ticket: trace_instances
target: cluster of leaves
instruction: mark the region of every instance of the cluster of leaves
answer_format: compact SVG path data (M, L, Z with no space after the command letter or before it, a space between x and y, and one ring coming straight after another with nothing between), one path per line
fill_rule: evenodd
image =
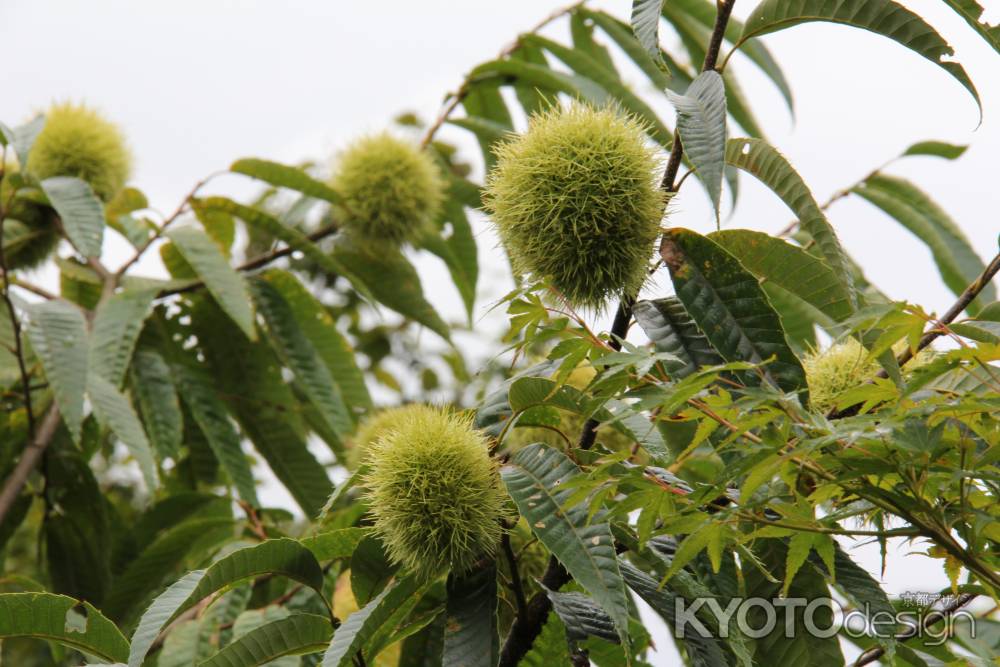
M742 54L769 77L792 105L790 87L759 36L808 21L829 21L881 33L940 66L979 100L974 86L934 27L890 0L760 2L743 25L729 16L733 0L635 0L630 24L578 2L549 19L567 21L572 45L527 32L495 60L476 66L448 101L439 123L419 130L447 185L438 213L410 250L379 244L377 252L339 228L351 205L309 165L295 167L258 159L240 159L228 169L267 186L253 203L207 195L202 181L170 217L156 219L140 190L126 187L105 205L83 179L7 171L0 220L17 200L32 201L57 215L64 239L58 296L5 269L0 359L3 411L0 423L0 543L5 561L0 598L1 660L14 664L241 665L426 665L645 664L652 642L636 607L639 598L673 627L678 602L835 595L872 614L897 610L872 574L856 564L837 537L905 538L943 564L954 594L1000 596L1000 305L990 281L1000 261L982 262L957 224L916 185L878 170L839 194L867 199L927 244L945 284L961 297L957 311L941 319L880 293L843 249L826 212L788 161L766 139L726 59L715 67L720 45ZM426 250L444 261L472 321L479 265L468 210L481 208L481 191L451 146L435 138L445 124L468 130L478 140L487 170L496 165L498 144L527 115L570 99L618 107L642 121L649 143L671 153L666 170L688 164L718 210L725 185L735 203L740 171L758 179L787 204L797 222L781 237L738 228L705 235L677 227L663 233L658 260L673 286L673 295L636 301L625 293L611 335L597 335L543 284L522 286L505 298L512 318L504 342L538 364L502 375L485 368L476 392L461 353L451 345L431 360L411 332L419 324L450 344L454 332L424 297L411 255ZM476 426L487 433L511 507L496 554L460 571L434 576L396 563L372 531L361 470L347 454L360 422L374 407L371 386L409 397L415 369L426 400L444 374L456 407L474 409ZM843 665L842 640L908 665L996 656L996 620L979 619L987 640L959 631L942 647L885 635L820 637L783 628L754 639L706 611L697 617L712 632L676 641L690 665ZM825 337L857 341L862 368L881 367L816 409L803 359ZM678 111L674 131L618 73L627 58ZM267 464L307 519L260 503L254 464ZM14 129L0 126L2 150L27 166L40 121ZM998 29L983 22L978 2L944 0L1000 53ZM113 271L101 259L102 237L109 229L129 240L136 254ZM171 276L164 281L133 275L137 260L155 246ZM915 144L903 154L956 159L963 148L932 141ZM905 362L941 334L958 344L908 366ZM639 346L624 340L633 317L651 342ZM674 30L680 51L660 47L661 26ZM399 313L401 325L372 324L384 308ZM539 429L556 436L529 444L517 435ZM313 442L327 445L333 462L324 465Z

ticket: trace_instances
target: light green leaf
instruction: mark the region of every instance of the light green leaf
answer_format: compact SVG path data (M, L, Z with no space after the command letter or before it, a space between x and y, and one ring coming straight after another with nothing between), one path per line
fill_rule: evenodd
M293 614L288 617L271 622L254 629L236 639L209 659L200 663L199 667L249 667L268 664L279 657L290 655L300 655L319 652L325 650L333 631L329 618L311 614Z
M259 506L252 471L246 456L243 452L239 436L230 420L227 408L219 398L211 378L201 369L179 364L172 367L173 376L182 397L215 456L229 476L242 499L253 506Z
M129 653L129 643L116 626L91 604L65 596L38 592L0 594L0 638L17 637L28 637L47 640L114 662L123 662Z
M992 344L1000 344L1000 322L996 321L982 320L966 320L960 323L950 325L950 328L958 334L969 339Z
M981 37L1000 54L1000 24L989 25L984 18L986 9L976 0L943 0L947 5L964 18L969 25L979 33Z
M120 387L123 380L144 322L151 310L158 289L127 289L116 294L99 304L95 314L92 327L89 366L91 372L99 375L116 387Z
M342 199L338 193L327 185L313 178L302 169L267 160L252 158L245 158L235 161L230 167L230 171L252 177L275 186L291 189L314 198L337 204L341 203Z
M497 575L495 563L491 563L464 575L451 574L448 579L446 614L442 667L491 667L496 664L499 651L499 638L497 626Z
M432 582L421 585L414 577L406 577L385 589L358 611L350 615L335 632L332 640L323 658L322 667L346 667L352 664L355 654L363 648L368 641L393 615L396 610L413 599L421 597Z
M110 382L100 375L90 372L87 383L87 392L98 420L109 428L121 440L138 463L149 492L155 491L159 485L156 465L151 447L140 422L128 398L124 395Z
M96 258L100 256L105 222L103 206L88 183L78 178L58 176L43 180L40 185L49 201L60 217L63 228L72 244L83 256Z
M218 246L204 233L192 227L170 229L167 235L183 257L203 281L209 292L219 305L251 340L256 340L256 332L249 291L243 278L236 270L232 268Z
M782 154L761 139L732 139L727 144L727 162L753 175L772 190L792 211L799 219L801 229L815 241L822 256L833 271L840 277L851 296L853 305L855 299L851 277L851 266L832 227L803 180Z
M740 44L752 38L804 23L818 21L837 23L867 30L891 39L938 65L963 85L974 98L982 115L982 105L978 92L962 66L951 59L955 50L939 35L935 29L915 13L891 0L802 0L795 2L784 0L763 0L747 18Z
M560 485L581 474L579 468L561 452L541 444L533 444L519 451L501 469L501 476L512 498L535 535L559 560L578 583L588 591L614 621L623 643L627 643L628 605L624 582L621 577L609 525L603 521L601 512L595 519L595 523L588 522L588 510L585 504L569 508L563 506L572 492L558 489Z
M84 317L81 311L66 301L53 300L30 305L26 310L28 317L27 333L33 349L41 363L46 377L52 388L62 418L73 440L78 443L80 438L88 367L88 339Z
M276 288L268 281L257 279L252 284L255 301L267 324L268 330L287 366L291 370L309 398L320 412L329 427L340 436L353 432L354 424L344 399L325 362L311 341L299 326L295 313Z
M725 230L707 235L710 239L724 248L739 261L745 268L767 284L775 284L797 296L837 322L842 322L854 312L848 291L833 269L801 248L767 234L750 230Z
M676 297L668 297L650 301L640 301L635 304L633 311L637 321L658 351L672 354L682 362L663 362L672 378L677 380L685 378L706 366L717 366L725 361L715 350Z
M789 540L785 568L784 582L781 595L787 597L789 589L795 577L799 570L806 561L812 549L814 540L814 534L806 531L802 531L794 533Z
M153 349L141 348L134 353L131 368L131 377L130 388L144 421L147 433L155 450L162 457L175 457L179 452L183 434L183 419L177 394L169 367L160 354Z
M39 114L29 121L12 129L0 123L0 131L6 140L13 148L19 163L23 167L27 165L31 147L44 127L46 119L44 115Z
M300 539L301 543L312 552L318 561L328 561L351 557L356 547L368 533L368 529L357 527L351 527L326 532Z
M477 66L469 75L470 81L489 77L512 77L529 85L537 86L544 90L556 91L598 105L606 103L608 97L606 91L593 81L584 77L570 75L536 64L514 59L491 61Z
M784 391L807 391L804 369L788 345L777 314L768 301L756 279L731 255L711 240L689 230L674 227L663 236L661 254L670 271L677 297L684 305L686 310L715 348L728 362L743 361L759 364L774 357L761 371L770 382Z
M903 179L877 173L852 191L879 208L902 225L926 244L931 251L943 281L955 295L960 295L984 271L985 266L960 228L934 201L912 183ZM996 288L991 284L986 284L979 297L967 307L970 314L975 315L984 304L996 299Z
M633 0L631 15L631 25L636 38L654 61L659 59L660 50L658 33L661 10L664 0Z
M907 150L901 154L901 157L910 156L931 156L938 157L950 160L954 160L962 156L967 150L969 146L963 145L959 145L938 141L925 141L912 144Z
M237 550L215 562L207 569L190 572L160 595L143 615L135 633L128 663L129 667L140 667L153 641L160 631L186 610L211 594L224 590L246 579L263 575L277 575L286 577L311 588L322 597L323 573L317 561L310 551L296 541L287 537L265 541L253 546Z
M445 217L451 233L447 236L435 234L429 235L421 241L421 247L440 257L445 263L465 306L470 326L473 318L479 267L475 237L462 203L453 198L445 203Z
M291 309L300 330L311 343L324 362L347 404L356 409L370 409L372 404L363 375L357 366L354 352L345 337L337 330L336 323L328 311L296 277L288 272L272 269L263 273L262 278L278 292Z
M685 151L709 194L718 220L721 201L721 193L726 151L726 122L727 114L725 84L718 72L710 71L701 73L681 96L667 89L666 94L678 112L677 126Z

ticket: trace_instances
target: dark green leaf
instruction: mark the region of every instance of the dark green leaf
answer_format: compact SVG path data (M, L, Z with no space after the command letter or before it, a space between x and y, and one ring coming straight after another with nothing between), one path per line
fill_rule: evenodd
M637 321L658 351L666 352L680 359L682 363L666 361L664 365L674 379L681 379L694 373L705 366L713 366L721 364L725 361L714 349L676 297L669 297L650 301L640 301L635 304L633 311Z
M496 664L499 650L499 639L497 625L497 574L495 564L490 564L463 575L450 574L447 586L447 617L445 625L442 667L491 667Z
M206 661L200 663L199 667L249 667L268 664L279 657L289 655L299 655L324 651L331 637L333 630L328 618L311 614L293 614L287 617L265 624L242 635Z
M33 592L0 594L0 638L11 637L30 637L52 641L113 662L123 662L128 655L129 643L116 626L89 603L60 595Z
M149 314L157 289L128 289L115 294L100 304L95 314L92 327L89 366L91 372L99 375L116 387L121 386L144 321Z
M34 352L38 356L54 394L56 404L67 428L74 441L79 442L81 430L88 369L88 339L84 317L81 311L66 301L54 300L30 305L26 310L28 315L28 325L26 330Z
M565 593L545 591L552 603L553 609L565 626L567 637L573 641L582 641L592 636L617 643L619 638L612 620L589 596L576 592L569 592Z
M154 448L160 457L176 457L179 451L183 434L183 417L174 383L168 366L160 354L153 349L141 348L134 353L131 368L131 391L146 425L146 431Z
M111 429L127 448L138 464L150 493L158 488L159 484L156 465L151 447L141 423L128 398L124 395L110 382L100 375L90 373L87 382L87 392L98 420Z
M991 25L985 21L985 7L976 0L942 0L966 20L969 25L979 33L981 37L1000 54L1000 25Z

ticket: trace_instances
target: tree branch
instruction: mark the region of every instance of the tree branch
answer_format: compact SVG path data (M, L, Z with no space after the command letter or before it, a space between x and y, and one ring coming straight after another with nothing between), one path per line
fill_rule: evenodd
M60 421L60 416L57 406L53 403L40 424L36 434L29 442L22 453L14 470L5 481L3 487L0 491L0 523L1 525L20 494L30 474L39 462L55 434Z

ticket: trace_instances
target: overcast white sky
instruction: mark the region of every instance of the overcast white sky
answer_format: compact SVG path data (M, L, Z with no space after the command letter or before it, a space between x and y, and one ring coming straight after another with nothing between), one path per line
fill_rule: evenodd
M322 162L359 133L383 128L400 110L414 110L432 119L445 92L456 87L467 69L492 57L516 35L562 4L555 0L326 2L318 0L156 0L4 0L0 5L0 39L5 55L0 73L0 120L14 126L54 99L84 100L102 109L126 131L136 155L135 182L160 210L171 210L197 179L247 155L295 162L309 157ZM955 164L931 158L909 158L890 169L923 185L964 229L983 258L995 254L1000 223L1000 61L941 0L902 0L931 22L951 41L982 95L986 115L978 131L976 105L960 86L933 64L880 37L845 27L811 24L764 38L784 68L798 100L794 126L775 89L746 60L734 59L734 68L770 140L790 158L821 201L919 140L935 139L972 144L967 154ZM849 199L831 208L830 217L844 243L874 281L889 294L941 312L954 298L942 285L925 246L865 202ZM782 203L745 177L739 210L725 226L777 231L791 219ZM913 555L888 573L891 590L933 589L945 583L936 564ZM479 310L509 287L490 234L482 225L480 251L484 268ZM702 191L690 186L676 201L670 223L708 232L714 223ZM435 289L430 297L445 311L460 316L458 296ZM630 2L615 0L592 3L627 18ZM444 275L434 262L419 262L426 281ZM1000 21L1000 0L984 0L990 21ZM865 549L864 562L877 572L877 551ZM745 16L756 3L740 0L735 15ZM561 38L568 30L557 24L548 34ZM239 185L231 179L218 182L228 192ZM447 130L449 137L467 142L459 130ZM647 86L643 78L631 76L637 89ZM50 283L55 276L44 273L37 279ZM109 252L123 247L109 239ZM674 39L664 27L665 45Z

